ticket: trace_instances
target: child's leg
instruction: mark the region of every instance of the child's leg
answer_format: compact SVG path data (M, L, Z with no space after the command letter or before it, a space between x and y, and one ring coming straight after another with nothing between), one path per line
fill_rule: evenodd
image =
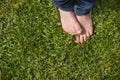
M96 1L97 0L76 0L76 5L74 7L75 13L77 18L83 29L83 32L79 35L76 36L76 42L81 42L81 43L85 41L86 41L87 37L91 37L89 36L92 35L93 31L92 19L91 14L90 12L92 8Z
M72 35L75 34L80 34L82 32L81 27L73 11L75 10L73 10L74 4L74 0L53 0L53 2L59 9L61 18L62 28L63 28L65 32L67 32Z

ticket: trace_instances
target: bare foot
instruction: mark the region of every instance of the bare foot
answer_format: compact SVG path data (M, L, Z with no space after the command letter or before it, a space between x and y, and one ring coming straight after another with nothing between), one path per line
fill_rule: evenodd
M91 36L93 32L93 28L92 21L91 13L88 14L84 16L76 16L83 29L81 30L83 30L81 34L80 35L76 35L76 41L74 42L80 43L78 42L84 43L82 42L86 41L87 38Z
M61 21L63 30L68 33L72 35L79 34L82 32L81 26L80 25L74 13L75 12L67 12L59 9L60 13Z

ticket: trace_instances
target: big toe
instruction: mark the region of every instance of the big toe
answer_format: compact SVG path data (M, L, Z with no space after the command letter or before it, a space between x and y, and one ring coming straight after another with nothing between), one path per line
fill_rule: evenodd
M74 26L75 30L76 33L74 34L78 34L82 33L82 29L80 25L78 24L77 24Z

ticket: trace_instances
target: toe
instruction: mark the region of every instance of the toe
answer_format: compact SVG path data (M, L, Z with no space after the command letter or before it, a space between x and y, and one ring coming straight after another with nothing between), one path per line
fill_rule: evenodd
M70 34L70 35L74 35L75 33L75 29L73 27L66 32Z
M80 37L79 35L76 35L76 39L75 42L78 43L80 42L80 39L79 41Z
M86 32L86 35L89 39L90 35L89 32Z
M75 33L75 29L72 27L69 32L72 34L70 35L74 35Z
M83 35L80 35L80 42L83 43L84 41Z
M83 41L86 41L87 37L86 35L83 35Z
M80 34L82 31L81 26L78 24L76 24L74 28L75 28L76 34Z
M91 36L93 34L92 29L90 32L89 30L89 35Z

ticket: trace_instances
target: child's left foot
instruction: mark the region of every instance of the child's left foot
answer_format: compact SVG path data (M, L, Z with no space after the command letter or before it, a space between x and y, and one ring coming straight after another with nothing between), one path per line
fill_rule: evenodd
M84 16L76 16L83 29L82 33L80 35L76 35L76 41L74 42L78 43L81 42L82 44L85 40L86 42L87 37L90 37L91 36L93 32L93 28L92 21L91 13L88 14Z

